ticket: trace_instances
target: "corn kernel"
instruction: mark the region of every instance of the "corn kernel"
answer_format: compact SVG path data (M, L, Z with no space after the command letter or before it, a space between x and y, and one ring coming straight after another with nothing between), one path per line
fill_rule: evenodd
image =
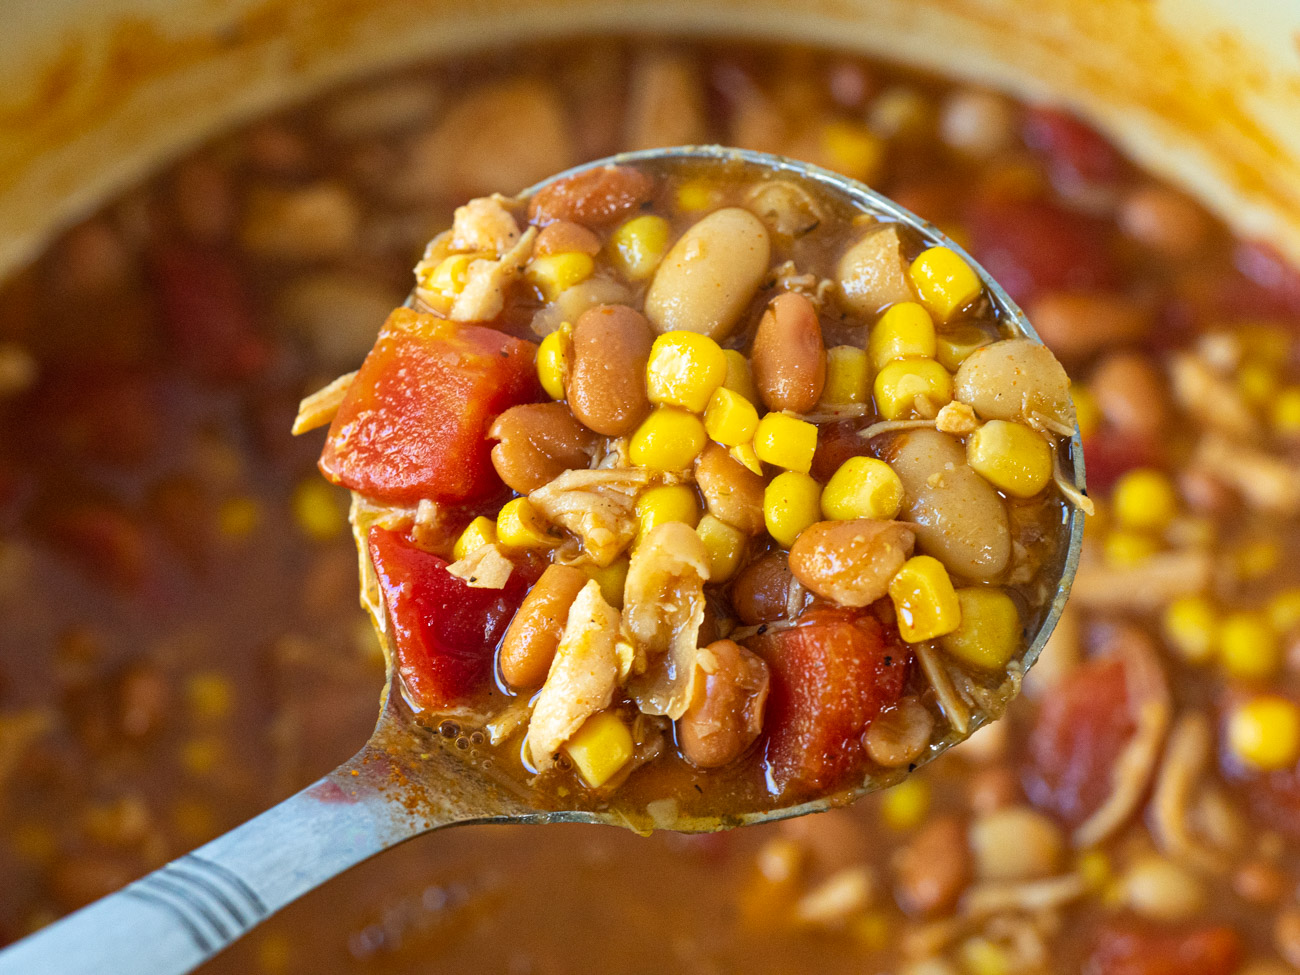
M1103 542L1103 551L1106 561L1115 567L1136 567L1160 551L1159 541L1149 534L1119 529L1107 533Z
M188 706L196 719L206 722L215 722L227 717L233 705L234 695L230 680L220 673L198 673L190 676L186 682L186 697Z
M1276 632L1283 636L1287 635L1300 626L1300 588L1289 588L1278 593L1268 602L1267 613L1270 624Z
M694 527L700 518L699 504L694 489L685 485L665 485L650 488L642 492L636 499L635 510L638 519L640 536L644 537L657 525L672 522L682 522Z
M572 352L572 325L565 321L559 328L543 338L538 347L536 363L539 380L543 388L552 399L557 401L565 399Z
M833 405L867 403L870 387L870 374L869 359L866 350L854 346L840 345L827 349L826 377L821 398L822 402Z
M888 591L897 613L899 633L904 641L912 643L927 641L955 631L961 623L961 605L946 568L934 557L921 555L908 559L889 584Z
M1277 368L1266 363L1249 360L1239 366L1236 378L1237 387L1246 402L1257 407L1266 406L1274 399L1279 390L1280 381Z
M905 418L913 412L925 418L933 418L941 407L952 401L952 377L945 368L933 359L917 359L889 361L878 373L873 384L873 391L877 407L884 419L893 420Z
M944 323L950 320L956 312L971 302L980 294L982 286L978 275L957 253L948 248L939 246L927 249L915 259L910 268L910 276L914 287L922 302L938 322Z
M1103 888L1114 878L1109 856L1102 850L1093 848L1082 852L1078 857L1076 863L1076 871L1089 891L1097 892Z
M710 514L706 514L699 519L696 529L708 552L710 563L709 582L718 583L727 581L736 571L744 554L746 546L746 536L738 529Z
M732 447L728 452L731 457L747 469L762 477L763 471L762 463L759 459L752 443Z
M1232 554L1232 567L1238 579L1242 581L1258 581L1271 575L1281 564L1283 555L1281 547L1278 542L1272 539L1260 538L1243 542Z
M1176 599L1165 608L1162 621L1162 629L1165 639L1189 664L1206 664L1213 655L1217 634L1218 613L1212 602L1204 596L1192 595Z
M1160 471L1148 468L1139 468L1127 472L1118 479L1113 490L1111 501L1115 518L1122 525L1132 529L1162 532L1177 514L1178 503L1175 489L1167 476Z
M1300 386L1288 386L1279 391L1271 406L1270 415L1271 423L1275 431L1281 436L1294 436L1300 433Z
M666 219L656 215L643 215L632 219L623 224L613 232L609 242L612 262L626 280L633 281L647 280L655 271L668 249L672 229Z
M1227 740L1230 751L1242 763L1261 770L1271 771L1292 767L1300 756L1300 707L1288 699L1274 695L1261 695L1235 705L1230 712L1227 723Z
M1080 436L1086 438L1098 430L1102 422L1102 415L1095 397L1087 387L1080 384L1074 384L1070 390L1075 409Z
M611 779L632 757L634 746L632 735L624 721L613 711L602 711L591 716L565 744L563 748L585 783L592 788L599 788Z
M935 329L932 318L923 306L915 302L900 302L889 307L880 317L871 330L867 346L867 351L872 364L877 371L893 360L909 358L934 358L937 350Z
M919 825L924 819L928 811L930 802L929 786L916 777L909 777L883 792L880 799L880 817L889 828L899 831L906 831Z
M818 482L806 473L787 471L776 476L765 488L763 505L765 525L769 534L783 547L789 548L804 530L819 520L821 516L820 505L821 487Z
M904 491L900 478L888 464L875 458L865 457L851 457L844 462L828 481L822 495L822 510L826 518L833 520L850 520L860 518L887 520L896 517L901 507Z
M243 497L236 497L226 501L221 505L218 522L221 535L232 538L242 538L251 534L257 527L261 518L259 505L254 499Z
M705 411L704 420L706 432L711 439L728 446L737 446L751 442L757 429L759 420L757 411L753 403L740 394L723 386L714 391Z
M694 414L672 407L661 407L654 410L633 434L629 444L629 455L634 465L655 470L674 471L688 469L703 449L707 438L702 421Z
M687 331L671 331L658 336L653 343L647 366L646 378L648 395L651 403L682 407L696 413L704 412L713 393L725 380L727 372L726 358L717 343L705 335Z
M620 610L623 605L625 583L630 563L628 558L624 556L614 560L610 565L603 567L590 563L583 566L584 572L600 586L602 598L611 606Z
M936 348L935 357L945 369L953 372L977 349L992 343L993 337L982 328L971 324L959 324L936 333Z
M184 742L181 746L179 756L182 767L192 775L198 777L207 777L214 773L226 760L227 749L224 742L218 737L205 735Z
M1273 325L1261 324L1247 324L1239 327L1236 331L1236 336L1244 352L1253 359L1275 366L1284 366L1290 361L1292 340L1287 330Z
M549 549L558 545L562 539L560 534L536 509L527 498L520 497L507 502L499 511L496 522L496 535L499 543L509 548L526 549Z
M993 587L982 586L957 589L960 614L960 623L956 629L940 638L941 645L948 653L973 666L993 670L1003 670L1022 645L1022 628L1019 613L1013 600L1003 590Z
M525 271L525 279L540 291L544 299L549 302L556 300L561 293L591 276L594 270L594 260L590 255L579 252L565 252L534 257Z
M701 180L691 180L680 184L676 189L675 198L677 208L683 211L699 211L712 208L719 199L719 195L717 187Z
M1013 961L1007 950L993 941L983 937L972 937L962 942L958 950L963 971L968 975L1010 975L1013 971Z
M761 402L750 364L744 354L736 350L729 349L724 351L727 363L727 374L722 386L739 394L756 406Z
M468 254L454 254L445 258L430 271L425 274L421 284L423 288L449 298L453 298L461 293L467 283L470 265L477 259L492 259L491 255L472 253Z
M300 483L293 492L292 507L295 522L304 534L317 541L328 541L343 533L347 526L347 512L341 501L341 495L337 488L320 479L310 478Z
M482 516L478 516L471 521L463 531L454 544L453 549L453 556L456 561L464 558L484 545L493 544L497 541L496 522L492 519Z
M826 124L821 131L821 148L829 167L853 179L870 183L879 176L885 153L885 142L863 124L845 120L835 120Z
M753 446L759 460L792 471L808 474L816 450L818 430L814 424L780 413L768 413L760 420L754 436Z
M1025 425L1006 420L990 420L967 438L967 461L969 466L1000 490L1015 497L1030 498L1042 491L1053 477L1053 458L1050 446L1042 435Z
M894 926L890 917L881 911L873 911L850 922L850 932L854 940L865 950L871 952L881 952L890 945L894 930Z
M1280 640L1263 613L1235 612L1225 617L1220 626L1218 636L1219 657L1223 667L1231 676L1241 679L1261 679L1273 676L1280 664Z

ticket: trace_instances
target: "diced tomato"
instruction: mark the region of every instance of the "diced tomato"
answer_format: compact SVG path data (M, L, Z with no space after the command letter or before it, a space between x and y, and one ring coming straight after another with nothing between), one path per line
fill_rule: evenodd
M867 610L819 609L806 612L795 627L755 640L755 647L771 665L773 673L766 723L768 730L765 758L769 780L780 795L834 788L866 760L860 737L883 707L893 703L901 696L912 659L911 650Z
M54 545L96 577L115 587L127 590L137 590L143 587L149 576L150 562L144 535L139 524L125 512L106 503L88 501L54 508L42 526Z
M158 449L164 438L163 410L156 379L140 371L92 367L77 367L53 372L34 393L26 422L21 427L30 445L28 449L43 457L54 451L79 464L87 461L118 465L140 464Z
M1240 936L1231 928L1219 925L1180 930L1161 930L1153 927L1114 923L1101 928L1094 948L1083 968L1084 975L1232 975L1241 964L1242 948Z
M422 709L438 708L461 702L482 688L490 678L494 653L530 584L520 572L514 572L503 589L475 588L447 572L447 561L414 545L399 533L375 527L369 533L369 546L392 629L392 641L398 670L414 703Z
M1158 444L1147 438L1130 434L1120 434L1103 428L1084 439L1083 444L1087 481L1090 491L1095 493L1107 490L1127 471L1141 467L1161 466L1163 462L1162 452Z
M1120 154L1103 136L1071 114L1053 108L1037 107L1026 110L1022 132L1026 145L1046 156L1054 179L1068 183L1079 182L1096 185L1112 182L1122 174L1124 162Z
M536 346L489 328L453 322L400 307L390 315L333 421L319 465L327 478L368 496L391 502L410 503L426 498L452 504L480 499L502 489L492 465L487 431L495 417L509 407L538 400L542 395L534 364Z

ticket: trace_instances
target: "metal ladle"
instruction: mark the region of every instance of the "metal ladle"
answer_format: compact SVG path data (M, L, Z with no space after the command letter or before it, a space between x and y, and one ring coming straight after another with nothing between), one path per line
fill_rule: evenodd
M0 952L0 975L96 975L128 971L140 975L177 975L194 969L277 911L338 874L381 851L429 831L457 825L489 823L536 824L575 822L615 825L648 832L654 828L706 832L820 812L897 781L904 775L870 776L859 785L813 801L722 816L639 816L622 811L542 808L540 797L466 759L471 745L456 731L449 737L420 725L398 691L391 664L376 728L361 752L317 782L239 827ZM613 156L557 174L521 194L524 199L558 180L598 166L672 160L750 166L818 184L870 215L911 228L928 244L941 244L958 252L975 268L1002 321L1027 338L1041 341L1021 311L989 274L935 227L863 185L819 167L765 154L713 146L661 149ZM1067 543L1057 593L1022 660L1025 671L1036 661L1063 608L1079 561L1084 517L1077 507L1069 508ZM1085 488L1081 446L1077 428L1071 442L1074 484L1082 492ZM929 750L920 765L967 737L980 724L976 720L965 736L954 732Z

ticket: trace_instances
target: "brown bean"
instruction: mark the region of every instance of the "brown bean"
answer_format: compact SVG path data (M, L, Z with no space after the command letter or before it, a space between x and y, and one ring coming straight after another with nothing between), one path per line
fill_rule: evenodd
M813 593L844 606L866 606L886 595L889 583L912 552L916 537L912 527L897 522L868 519L815 523L800 534L790 549L789 567L794 576Z
M684 757L698 768L715 768L728 764L740 756L761 733L770 677L767 665L761 658L730 640L719 640L708 645L698 656L702 674L697 679L692 701L677 723L678 742Z
M809 413L820 399L826 375L826 355L817 310L806 296L793 292L779 295L771 302L761 318L752 346L751 361L755 381L765 405L772 411L788 410L799 413Z
M550 564L524 599L510 624L503 640L498 659L501 674L512 687L526 689L539 687L545 682L565 627L570 607L589 579L585 573L573 567L554 563Z
M793 580L785 553L774 552L751 563L736 577L731 588L731 600L733 609L744 624L751 625L772 622L785 618L789 599L789 588Z
M1028 806L1011 806L980 815L971 825L968 832L968 842L975 859L977 875L982 879L998 881L1022 880L1051 875L1058 867L1065 850L1064 836L1055 822Z
M892 768L906 766L916 761L929 747L934 728L934 721L931 714L917 698L910 696L903 698L894 706L881 712L871 723L863 737L863 743L872 760L883 767Z
M1169 421L1169 403L1164 380L1158 368L1144 357L1134 353L1117 353L1101 361L1090 376L1087 384L1108 424L1117 430L1143 437L1157 438L1163 433Z
M607 436L621 436L631 433L649 413L650 405L645 384L645 373L653 337L649 324L640 313L624 305L603 305L588 310L578 320L574 328L570 373L566 393L572 413L590 429Z
M492 463L501 479L514 491L527 494L545 485L567 470L587 467L598 438L578 422L564 403L543 403L512 407L498 416L488 433L489 438L499 441L491 450Z
M944 816L932 820L894 857L895 893L900 907L909 914L922 916L946 912L952 908L970 879L971 873L970 855L966 845L964 828L960 820L953 816Z
M553 183L539 191L529 202L529 221L542 227L560 219L592 226L610 225L651 197L655 189L655 181L650 175L632 167L610 165L586 171Z
M1136 189L1121 203L1118 214L1119 225L1126 234L1150 248L1168 257L1183 258L1193 256L1201 248L1209 229L1209 222L1197 204L1171 189L1158 186L1147 186Z
M1015 773L1005 766L993 766L995 767L973 770L967 788L967 801L972 811L977 814L984 814L1015 805L1023 801L1023 796Z
M726 449L710 442L696 463L695 478L710 514L751 536L761 533L765 528L763 510L764 484L762 479L730 456Z
M534 255L541 256L563 253L581 253L593 256L598 253L602 245L599 237L588 228L572 221L560 220L545 226L538 235L534 245Z
M1035 299L1027 309L1030 320L1047 346L1060 357L1072 359L1083 358L1108 348L1139 340L1150 331L1153 321L1150 307L1141 302L1120 294L1085 292L1048 292Z

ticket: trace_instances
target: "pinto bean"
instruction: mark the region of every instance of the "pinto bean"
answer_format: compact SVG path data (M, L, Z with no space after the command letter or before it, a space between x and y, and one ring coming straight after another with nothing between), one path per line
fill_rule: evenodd
M656 183L650 175L632 167L608 165L597 169L591 169L552 183L535 194L530 201L528 210L530 222L542 226L561 220L599 227L611 225L653 195Z
M843 254L837 268L837 281L841 300L850 310L859 314L873 316L890 304L914 300L905 271L901 240L895 227L872 230Z
M790 549L789 568L796 578L813 593L844 606L866 606L886 595L889 583L911 553L916 537L912 528L897 522L862 518L845 521L818 522L803 531Z
M760 657L730 640L719 640L708 645L698 656L703 678L697 680L692 701L677 723L678 742L685 758L699 768L716 768L727 764L739 757L761 732L770 678L768 667Z
M548 566L521 604L504 636L498 659L501 674L512 687L526 689L539 687L545 682L565 627L570 607L589 579L585 573L570 566L554 563Z
M538 234L534 246L534 254L538 256L576 252L593 256L598 253L601 247L601 240L594 232L580 224L570 221L560 220L548 225Z
M934 728L934 721L931 714L917 698L909 696L901 699L896 705L881 712L872 722L863 737L863 743L873 761L887 768L907 766L921 756L929 748Z
M1041 294L1028 307L1029 318L1047 346L1059 356L1070 359L1082 358L1108 348L1139 340L1149 332L1153 323L1151 309L1144 303L1116 293L1053 291Z
M706 447L696 464L695 477L709 512L715 517L752 536L761 533L765 528L763 510L764 484L762 479L730 456L727 450L711 442Z
M780 552L774 552L750 563L733 581L731 589L732 606L740 620L747 625L755 625L780 620L786 616L789 597L789 588L793 580L786 555Z
M991 486L966 465L964 449L954 438L936 431L916 430L896 436L886 449L885 457L903 482L905 497L901 519L913 525L919 549L941 560L950 571L972 580L995 579L1007 566L1011 550L1009 520L1005 506Z
M771 251L769 233L761 221L747 210L730 206L713 212L689 228L665 256L652 280L645 299L645 311L656 331L687 330L701 333L720 341L729 334L768 272Z
M1119 225L1127 235L1150 248L1168 257L1185 258L1192 256L1202 247L1209 230L1209 223L1197 204L1171 189L1159 186L1147 186L1136 189L1121 203L1118 214Z
M1075 423L1074 407L1069 395L1069 380L1063 368L1048 349L1029 339L1007 339L976 349L959 367L954 378L954 398L972 407L983 420L999 419L1022 422L1033 414L1072 427Z
M817 310L806 296L792 292L779 295L770 303L758 326L751 353L751 363L756 383L765 405L772 411L790 410L799 413L810 412L820 399L826 376L826 355Z
M896 876L895 891L900 907L909 914L922 916L943 912L952 908L970 879L971 871L970 855L961 821L953 816L943 816L933 820L921 829L912 840L895 855L893 865Z
M515 492L527 494L545 485L567 470L586 467L598 438L575 419L567 406L561 402L514 406L499 415L489 431L488 438L500 441L490 451L493 465L501 479Z
M1159 439L1168 424L1170 411L1166 385L1159 369L1144 357L1133 353L1118 353L1105 358L1096 366L1087 384L1108 424L1117 430L1144 438Z
M607 436L621 436L631 433L650 411L645 381L645 372L653 339L649 325L641 314L626 305L601 305L584 312L574 327L570 373L566 393L569 406L575 416L590 429Z
M1046 816L1026 806L1014 806L993 811L980 816L971 824L968 840L975 859L978 876L983 880L1004 881L1049 876L1056 870L1063 856L1065 844L1061 829Z

